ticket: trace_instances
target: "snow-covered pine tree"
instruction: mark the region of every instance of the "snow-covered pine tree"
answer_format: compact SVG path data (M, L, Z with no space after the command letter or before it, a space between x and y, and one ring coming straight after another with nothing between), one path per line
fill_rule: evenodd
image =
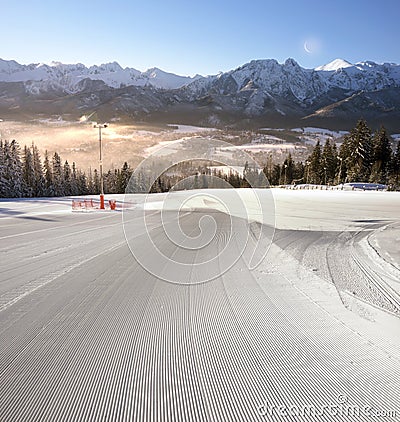
M125 192L131 193L135 193L140 191L139 184L139 178L137 174L132 173L127 186ZM116 171L117 181L120 176L120 171L119 169ZM117 193L119 193L118 190Z
M125 193L125 191L128 185L132 172L127 162L124 162L122 169L121 169L117 183L117 189L119 193Z
M392 162L393 166L392 167L395 173L399 174L400 172L400 139L397 144L397 147L394 153L392 158Z
M12 140L6 156L6 171L8 172L7 177L9 184L9 191L7 197L18 198L24 196L25 187L23 177L23 171L21 159L20 154L20 147L16 140Z
M77 170L77 194L80 195L85 195L89 193L88 186L88 182L85 173L80 170Z
M5 197L12 197L11 177L11 173L10 169L11 163L11 146L8 140L3 141L3 161L4 165L3 169L2 196Z
M53 177L54 195L57 196L63 196L65 195L64 184L64 175L63 168L61 162L61 158L57 152L55 152L52 159L52 173Z
M49 196L51 197L55 195L54 188L53 179L53 175L52 166L50 162L48 151L46 149L45 153L45 157L43 166L44 176L44 194L45 196Z
M71 168L68 162L69 161L65 161L63 169L63 187L64 191L63 195L68 196L72 195L72 184L71 186L72 178L72 173Z
M33 164L35 176L35 182L34 187L33 196L38 197L44 196L45 194L45 181L43 172L43 168L41 160L40 153L37 147L33 142L32 144L32 148Z
M8 190L8 182L6 179L6 173L5 152L5 148L4 143L0 138L0 197L6 197L6 193Z
M93 189L92 194L99 194L100 192L100 180L99 175L97 169L94 169L93 176Z
M344 158L347 171L347 181L349 182L356 181L354 182L368 181L370 177L373 160L373 151L372 134L364 119L360 119L355 128L346 136L342 147L341 156Z
M397 144L397 146L392 156L390 168L390 184L392 185L392 189L399 189L400 187L400 139Z
M71 183L71 195L79 195L78 180L78 176L75 162L72 163Z
M92 171L90 166L87 179L87 193L90 194L94 194L95 192L93 178L93 176Z
M117 193L117 171L116 169L113 171L109 170L104 176L104 189L106 193Z
M25 189L24 196L29 197L34 196L35 178L35 173L33 160L33 156L30 148L25 145L24 147L23 160L23 175L24 185Z

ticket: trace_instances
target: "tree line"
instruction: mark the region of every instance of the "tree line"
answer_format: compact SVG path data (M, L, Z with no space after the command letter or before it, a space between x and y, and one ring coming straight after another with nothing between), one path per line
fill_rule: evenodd
M349 182L368 182L389 185L390 190L400 190L400 140L395 149L392 149L391 142L384 126L374 134L362 118L344 139L339 149L334 141L327 139L323 146L318 140L309 157L304 161L295 162L290 152L282 164L274 163L270 160L263 168L263 172L268 181L270 186L293 184L337 185ZM214 170L208 166L186 167L183 172L181 168L174 174L165 174L159 177L152 187L151 192L164 192L170 190L172 185L175 189L191 189L213 187L221 187L218 183L218 179L222 179L234 188L249 187L261 187L265 182L258 172L245 163L243 174L232 172L228 174ZM208 174L214 176L214 182L207 178Z
M87 174L76 167L74 161L71 166L68 161L62 162L60 155L56 152L51 156L46 150L43 161L36 145L26 146L22 150L17 141L0 140L0 197L5 198L36 197L52 197L96 194L100 193L100 177L97 169L89 170ZM124 193L132 172L126 161L122 168L113 171L109 170L104 176L104 183L105 191L109 193Z
M220 164L210 161L197 162L194 166L190 161L177 164L169 168L167 172L158 177L152 185L150 189L151 193L167 192L171 190L212 189L237 188L262 187L267 187L265 176L258 169L249 167L247 161L244 166L243 175L236 171L230 171L226 168L222 171ZM136 180L131 180L130 185L135 192Z
M392 143L384 127L373 133L363 118L344 138L339 150L333 141L327 140L323 147L318 140L310 155L305 162L294 162L290 153L281 166L277 164L264 167L264 171L271 185L303 183L330 185L353 182L367 182L385 184L395 191L400 189L400 140L393 150Z
M400 140L392 150L391 141L384 127L373 133L364 120L360 120L352 131L345 136L339 150L333 141L327 140L323 146L318 141L305 162L294 162L290 152L282 164L270 162L263 167L263 175L256 169L245 163L243 175L233 171L228 173L215 168L208 162L190 162L180 163L157 178L150 188L150 192L164 192L174 189L220 188L230 186L236 188L243 188L252 186L265 187L265 175L270 185L301 184L335 185L348 182L368 182L386 184L393 190L400 190ZM0 198L68 196L94 194L100 193L100 178L97 169L86 173L76 167L75 163L62 162L60 155L56 152L51 156L46 150L43 161L36 145L26 146L22 150L17 141L0 140ZM121 169L110 170L103 175L105 193L124 193L129 183L130 192L148 192L150 175L141 173L132 177L133 171L126 161Z

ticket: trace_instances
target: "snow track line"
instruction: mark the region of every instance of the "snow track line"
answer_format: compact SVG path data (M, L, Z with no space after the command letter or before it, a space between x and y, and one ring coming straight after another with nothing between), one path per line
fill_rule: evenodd
M270 326L270 322L266 320L264 324L260 324L261 321L257 318L254 320L258 322L253 326L249 326L249 318L244 318L243 316L240 318L236 318L237 312L242 309L250 310L258 308L257 304L260 304L261 308L267 309L267 303L271 300L269 296L265 296L266 292L264 290L264 293L257 302L254 301L255 297L252 295L246 293L250 287L248 284L246 291L239 290L240 294L232 296L227 294L227 297L234 298L240 301L234 304L237 306L233 306L232 299L229 299L231 303L231 311L235 318L237 325L240 327L245 324L246 325L243 330L240 330L244 338L249 338L250 342L249 344L257 345L265 339L269 338L269 336L259 333L252 335L252 328L258 332L260 326L265 327ZM315 396L311 393L314 391L314 394L317 395L318 391L313 388L314 380L306 378L304 379L299 379L298 383L304 384L308 387L301 393L299 390L299 396L294 396L291 398L291 402L289 401L290 397L288 394L288 391L282 393L281 399L285 396L286 403L298 403L303 397L308 397L311 403L315 400ZM282 368L282 369L288 366L284 359L280 360L280 356L278 352L278 354L273 356L273 360L269 364L276 367L278 359L278 363ZM277 373L277 379L288 379L293 377L295 373L291 372L289 373L282 371L282 373ZM326 366L321 364L319 373L320 379L326 377L327 371ZM263 350L263 347L258 347L252 351L248 350L248 355L254 355L255 351L257 356L259 351ZM261 353L260 359L261 365L258 366L261 368L270 366L265 362L265 355L264 360ZM243 302L247 296L249 300L241 306L238 306L238 303ZM329 349L320 349L325 354L331 354ZM291 321L287 320L290 326L294 328L297 325L295 320L293 326ZM331 395L326 397L327 402L332 399L333 395L332 393ZM314 343L311 336L310 341L319 349L318 343ZM224 285L228 292L228 283L224 280ZM283 345L285 342L285 337L281 337L280 340ZM353 386L356 392L358 387L355 382ZM334 320L335 325L338 321L340 326L343 322L336 320ZM335 366L329 369L334 373L335 371ZM287 319L282 312L281 314L285 321ZM313 356L315 356L316 352L310 350ZM293 340L292 336L296 333L294 330L290 339ZM264 348L268 348L268 344L264 344ZM335 356L332 355L331 357L334 362ZM327 420L326 416L320 420ZM229 321L232 318L226 317ZM361 417L356 420L363 420ZM325 363L330 361L325 359ZM333 315L328 314L330 318ZM239 321L247 321L242 323ZM306 362L310 362L308 358ZM260 315L263 313L260 311ZM275 315L279 315L279 312ZM300 341L298 344L302 344ZM242 354L245 354L244 350ZM316 369L315 365L313 369ZM330 419L334 421L334 418ZM314 306L316 304L313 302ZM277 312L279 310L277 307ZM222 277L225 278L225 275Z
M79 222L66 225L58 226L54 227L50 227L43 229L36 230L27 232L19 233L11 235L0 237L0 240L17 237L23 236L36 233L50 231L56 230L62 228L67 228L78 225L87 223L87 221L79 221ZM110 215L105 216L97 219L95 220L97 221L110 218L115 216L110 214Z
M387 309L387 304L385 307L385 303L378 304L374 304L382 309L382 310L390 312L397 316L400 316L400 298L398 294L365 262L361 258L357 253L354 243L355 243L356 237L361 236L368 239L370 235L367 231L365 234L365 229L359 231L349 240L350 244L350 255L353 261L362 274L369 285L374 287L378 293L383 296L393 309ZM371 232L375 234L376 229ZM378 226L379 229L382 226Z
M374 230L373 232L369 234L366 238L368 244L370 248L374 251L376 255L388 265L391 266L398 274L400 271L400 267L398 267L391 262L384 258L378 250L371 244L370 237L377 233ZM400 223L396 222L395 223L389 224L386 226L384 226L385 230L390 227L393 226L397 227ZM398 281L400 284L400 279Z
M386 298L393 307L392 313L398 316L400 315L400 299L396 292L395 292L382 280L378 274L374 271L359 258L355 252L351 251L351 256L353 260L364 275L367 280L371 284ZM387 309L382 305L380 308L387 311Z
M83 230L79 230L79 232L73 232L61 235L62 236L57 236L57 240L74 236L80 236L84 233L100 230L98 226L87 229ZM22 261L20 261L19 270L22 270L25 265L30 265L32 261L37 256L33 257L29 256L26 260L25 258L26 264L22 265ZM88 245L92 245L96 240L92 238L89 238L80 243L79 246L80 248L83 244ZM106 229L117 226L121 226L122 224L120 221L114 224L107 224ZM39 241L38 240L34 240L24 244L22 247L27 247ZM46 250L45 253L41 253L40 256L46 254L46 259L47 257L51 258L50 256L53 250L50 251ZM64 250L67 250L73 246L69 244L65 246L63 246ZM4 275L7 271L12 271L13 269L11 266L11 268L3 270L2 274ZM6 280L3 276L0 283L6 281ZM35 269L42 268L36 265ZM160 226L157 222L156 227ZM48 266L45 263L44 266Z
M65 390L57 387L58 397L54 397L49 406L43 408L36 406L32 403L32 410L36 412L36 417L32 419L43 420L78 420L89 419L89 414L81 412L90 410L91 409L84 405L85 396L88 392L95 393L101 387L105 393L104 387L108 385L106 380L110 370L116 361L106 359L113 355L117 359L121 356L128 356L128 353L122 353L118 348L112 351L113 345L118 345L118 341L102 344L101 339L107 338L117 340L118 332L119 334L118 326L114 325L105 319L99 319L106 308L113 307L113 314L118 315L117 324L125 324L126 318L120 318L125 314L119 311L123 305L128 312L126 300L130 300L129 296L121 295L121 289L128 284L126 276L130 274L131 268L127 267L125 271L118 277L117 286L113 283L104 291L95 303L98 304L103 303L100 308L97 304L95 307L96 312L86 313L83 321L78 313L75 320L78 325L85 326L90 320L89 330L80 331L83 337L75 339L78 346L78 350L71 348L71 343L68 347L72 354L67 361L69 365L73 365L73 356L80 360L80 367L84 370L88 370L88 376L98 374L98 371L93 373L93 363L88 360L91 354L95 353L97 357L95 365L102 372L104 377L100 384L100 379L87 379L83 385L78 383L79 379L83 379L81 371L75 372L74 378L70 379ZM50 330L45 334L48 339L59 335L63 336L66 330L62 327L54 323L53 328L60 331L58 334ZM57 382L50 372L47 377L50 386ZM48 356L54 356L56 360L62 358L61 354L54 354L51 349ZM92 328L96 323L100 323L101 331L94 332ZM48 386L46 386L47 381L43 381L40 388L49 391ZM55 416L43 419L43 411ZM95 388L84 390L85 385L95 387ZM19 401L14 401L17 406L25 405ZM40 341L44 341L37 338L37 346L40 347ZM61 407L57 405L63 400L65 404ZM84 350L84 344L89 346L89 350ZM53 409L56 407L58 411L58 417ZM119 297L126 297L127 299L120 301ZM105 397L102 404L107 403L107 397ZM84 309L84 302L79 308ZM55 361L52 368L57 368ZM123 259L129 258L129 253ZM93 306L93 301L88 302ZM67 367L62 372L68 371ZM110 304L114 302L115 307ZM103 354L108 349L108 353ZM103 368L107 368L105 373ZM125 348L129 345L124 344ZM92 339L96 339L93 343Z
M329 243L325 241L323 237L313 238L311 234L300 239L296 237L296 232L291 233L281 236L273 242L291 255L303 266L307 258L315 255L310 248L318 245L318 242L322 242L322 247L325 251L325 265L320 266L317 261L314 265L320 270L326 270L326 277L336 288L340 298L345 306L342 296L342 292L352 293L353 291L357 293L356 297L380 309L390 312L395 315L399 315L400 307L400 299L397 293L390 288L379 276L375 271L374 271L356 255L355 247L358 243L358 236L366 236L365 230L353 231L349 231L345 230L338 233ZM340 263L345 263L346 250L348 250L348 256L352 259L347 263L352 265L346 270L344 266L340 267ZM377 303L380 294L387 300L387 305ZM350 282L352 277L354 285L347 286ZM291 240L291 235L295 236L295 240ZM296 245L292 252L291 245ZM333 271L332 266L337 270ZM372 289L367 286L374 286ZM301 244L301 249L297 248ZM370 226L365 229L371 229ZM389 309L388 303L392 309Z
M19 286L15 289L4 293L0 296L0 312L8 308L21 299L42 287L47 285L59 277L68 273L78 267L101 255L106 255L116 247L119 247L126 243L126 239L125 239L112 247L83 259L80 258L79 262L71 263L69 266L61 268L49 274L46 271L46 274L35 280L23 285ZM153 230L163 226L162 222L148 227L148 230ZM17 268L24 275L24 268L33 263L29 262ZM48 263L43 263L40 267L36 265L35 269L48 269ZM1 282L9 280L2 278ZM45 259L52 259L51 255ZM7 297L14 296L11 300ZM158 212L152 213L153 214L157 214Z
M83 265L92 260L102 255L107 254L116 249L126 244L125 240L95 255L85 259L73 265L58 272L53 276L48 279L41 282L30 289L30 290L26 291L10 301L0 306L0 313L6 309L28 295L32 293L38 289L50 283L56 279L70 272L76 268Z
M278 271L299 293L307 298L311 303L317 307L331 319L333 323L339 327L343 327L353 338L358 338L363 346L363 350L356 347L352 349L351 354L349 358L356 360L364 361L369 356L365 354L365 345L383 355L391 362L393 357L398 363L400 359L383 350L376 344L369 340L349 326L336 316L332 314L318 303L313 300L308 294L295 285L287 276ZM334 351L340 344L335 337L332 337L332 345L327 344L327 348L321 350L325 355L331 358L323 361L330 366L330 362L337 362L337 355L334 354ZM359 397L359 385L356 380L352 381L352 378L342 378L344 383L342 393L349 393L349 384L352 385L353 392L352 397ZM367 402L374 403L378 397L385 402L387 399L386 395L380 391L373 391L364 399ZM326 367L322 367L323 371L320 374L322 380L328 373L333 374L338 370L338 366L335 365L328 371ZM311 352L311 356L315 357L317 349L321 346L313 341L314 336L308 333L308 340L315 344L316 350L305 350ZM360 384L364 385L372 375L373 368L365 368L363 372L368 371L363 375L367 378ZM397 405L395 398L390 398L390 404L394 410ZM290 318L294 322L294 326L298 325L293 318L292 313L290 309L286 309ZM348 367L349 363L344 360L342 368ZM332 395L327 397L328 402L334 397ZM308 327L309 323L305 320L302 322ZM364 416L358 420L362 421L366 420ZM282 304L282 299L277 303ZM349 420L355 420L350 417ZM314 393L319 394L316 390ZM398 367L396 363L394 367ZM326 420L324 417L322 421Z

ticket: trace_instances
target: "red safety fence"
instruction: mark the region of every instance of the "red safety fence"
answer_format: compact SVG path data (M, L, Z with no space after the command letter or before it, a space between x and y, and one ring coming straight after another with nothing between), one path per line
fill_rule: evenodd
M100 202L92 199L73 199L72 202L72 211L93 211L100 210ZM104 204L106 205L105 209L108 210L116 210L117 206L117 204L115 200L107 200L109 201Z

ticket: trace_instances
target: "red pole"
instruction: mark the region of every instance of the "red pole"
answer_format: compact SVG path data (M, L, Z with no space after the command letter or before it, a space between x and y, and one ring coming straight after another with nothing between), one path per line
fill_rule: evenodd
M100 196L100 209L105 209L104 199L104 195L102 193Z

